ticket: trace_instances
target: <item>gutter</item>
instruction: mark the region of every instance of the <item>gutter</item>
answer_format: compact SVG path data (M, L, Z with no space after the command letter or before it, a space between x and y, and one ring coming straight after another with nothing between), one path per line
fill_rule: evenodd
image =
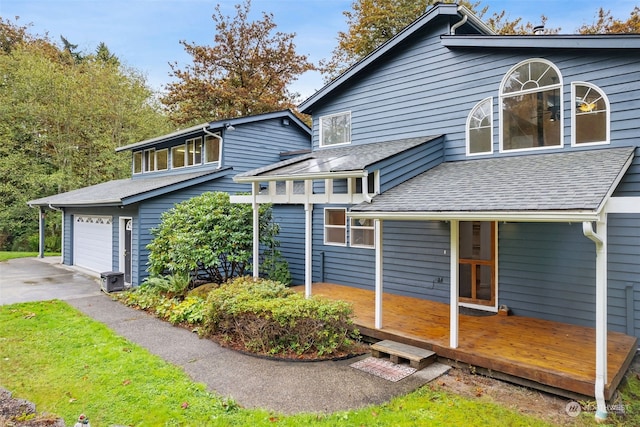
M314 174L298 175L262 175L243 177L236 176L232 179L238 183L268 182L271 181L285 181L289 180L300 181L308 180L331 179L360 178L366 178L368 175L367 171L363 170L357 171L329 172L323 172Z

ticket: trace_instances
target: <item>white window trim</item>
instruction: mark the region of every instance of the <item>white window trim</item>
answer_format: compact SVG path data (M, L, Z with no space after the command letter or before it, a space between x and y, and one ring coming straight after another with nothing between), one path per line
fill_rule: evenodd
M143 173L144 169L143 161L144 159L143 151L134 151L132 155L132 174L136 175L141 174ZM140 155L140 171L136 171L136 155Z
M349 237L350 243L349 241L351 247L360 248L371 249L375 249L375 221L372 220L374 225L370 226L362 226L354 225L353 222L358 220L355 218L350 218L352 219L346 218L349 220L350 230ZM373 244L369 245L363 244L357 244L353 242L353 238L354 234L353 231L354 229L359 230L370 230L373 234Z
M493 127L493 97L491 96L483 99L474 105L468 115L465 129L466 139L466 156L477 156L491 154L493 153L494 136ZM474 112L485 102L489 102L489 114L490 122L489 129L491 130L490 135L490 151L482 152L471 153L470 129L471 121Z
M345 111L337 113L330 114L319 117L318 126L319 124L319 148L336 147L351 144L352 134L352 118L351 111ZM341 116L343 115L348 115L350 124L349 129L349 136L348 141L342 143L332 144L327 145L323 144L323 128L322 123L323 119L327 119L333 117Z
M573 81L571 85L571 147L578 147L610 144L610 128L611 130L610 114L611 110L609 101L607 96L603 90L597 86L591 83L582 81ZM605 141L599 141L584 143L576 143L576 119L577 115L576 108L576 86L586 86L598 92L604 101L606 110L606 124Z
M203 141L202 137L197 137L193 138L185 140L185 167L193 167L202 165L204 160L203 153L204 155L203 148ZM196 145L199 141L200 145L200 162L196 163L195 159L196 151ZM194 149L191 157L189 151L189 143L193 143ZM189 164L190 160L193 163Z
M156 149L154 148L148 148L150 149L145 149L143 152L143 163L142 167L143 173L155 172L157 170L156 165L157 158L156 157ZM147 160L149 157L153 156L153 169L149 168L149 166Z
M558 88L560 95L559 103L560 107L560 132L558 145L505 150L503 146L503 136L504 110L501 106L499 109L499 153L514 153L564 148L564 121L563 78L561 73L557 66L552 62L542 58L532 58L520 62L511 67L503 77L499 89L499 105L502 105L504 98L531 93L539 91L539 88L531 90L525 90L518 92L511 92L505 95L503 91L510 75L518 68L528 63L537 62L541 62L546 64L553 68L557 73L559 82L557 84L544 87L548 90Z
M348 243L347 235L347 231L348 219L346 215L347 208L331 207L324 207L323 232L324 245L334 246L347 247L347 241ZM345 219L345 225L327 225L327 210L333 210L335 211L340 210L344 211ZM327 229L340 229L344 230L345 243L327 242Z

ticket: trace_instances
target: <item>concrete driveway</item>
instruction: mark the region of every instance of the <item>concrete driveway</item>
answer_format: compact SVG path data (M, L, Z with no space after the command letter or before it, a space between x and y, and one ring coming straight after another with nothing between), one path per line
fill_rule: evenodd
M43 259L35 258L21 258L0 262L0 305L12 304L22 302L41 301L54 299L69 300L101 294L99 277L90 273L73 270L60 265L60 257L47 257Z

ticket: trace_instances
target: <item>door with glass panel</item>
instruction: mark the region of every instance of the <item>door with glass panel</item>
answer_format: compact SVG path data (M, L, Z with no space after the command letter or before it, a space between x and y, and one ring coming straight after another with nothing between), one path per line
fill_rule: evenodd
M487 306L495 306L496 296L495 275L496 265L495 222L477 221L459 221L459 302Z

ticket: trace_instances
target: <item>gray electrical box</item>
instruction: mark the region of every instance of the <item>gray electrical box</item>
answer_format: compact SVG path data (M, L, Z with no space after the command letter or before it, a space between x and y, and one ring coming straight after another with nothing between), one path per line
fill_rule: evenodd
M112 271L107 272L103 272L100 274L101 278L101 285L102 291L108 293L118 291L122 291L125 289L124 282L124 273L120 272Z

